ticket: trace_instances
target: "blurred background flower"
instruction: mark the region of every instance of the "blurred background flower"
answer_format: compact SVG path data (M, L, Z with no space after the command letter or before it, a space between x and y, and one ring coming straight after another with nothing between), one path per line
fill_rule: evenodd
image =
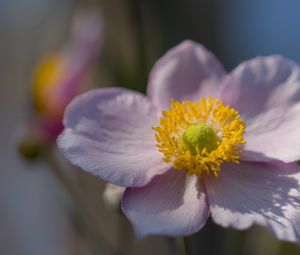
M90 86L124 86L144 92L147 84L147 75L153 64L165 51L187 38L200 42L216 54L229 71L241 61L260 55L281 54L300 63L300 34L296 32L300 24L300 17L298 13L300 2L294 0L288 1L255 0L251 1L189 0L185 1L177 0L86 0L2 0L0 4L0 83L1 113L3 117L0 128L1 132L0 211L0 254L25 255L46 254L96 254L141 254L176 254L175 249L179 244L167 238L151 237L141 241L134 241L130 225L119 215L107 210L101 198L105 185L95 178L75 169L70 169L68 165L58 160L65 174L80 191L85 198L84 202L89 211L89 222L93 222L96 233L87 233L88 227L74 231L74 226L87 226L86 222L77 224L80 217L74 215L75 210L70 210L70 203L72 199L55 176L49 169L49 165L39 161L34 165L21 161L16 151L24 125L29 125L28 141L34 143L53 144L53 140L62 126L53 126L69 98ZM223 230L213 224L208 224L203 230L188 239L191 254L198 254L199 250L205 254L253 254L257 255L280 254L299 254L299 247L288 243L276 241L270 233L258 227L242 232L231 230ZM69 33L75 12L90 6L100 7L105 27L105 38L93 38L100 41L95 52L87 47L83 47L75 32ZM53 75L39 86L35 78L34 100L36 109L32 112L32 75L34 71L38 78L40 72L57 72L57 76ZM74 80L81 81L74 91L67 96L58 84L72 84ZM87 62L82 56L88 56L83 48L92 54ZM79 69L84 70L85 75L80 76ZM101 49L100 56L94 53ZM80 59L79 64L72 60Z
M91 87L88 80L91 80L92 71L100 52L103 42L103 23L101 14L97 8L88 8L75 12L72 18L69 31L70 36L62 49L41 58L38 62L37 66L33 72L32 101L34 107L34 111L32 119L26 127L26 131L24 139L20 146L21 151L24 156L34 156L35 151L37 153L41 146L55 143L57 136L63 129L62 119L65 108L70 101L77 95Z

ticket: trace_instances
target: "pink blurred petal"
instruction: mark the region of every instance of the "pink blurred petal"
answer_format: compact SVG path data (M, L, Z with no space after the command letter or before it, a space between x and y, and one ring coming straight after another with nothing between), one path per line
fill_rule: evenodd
M82 10L75 14L72 24L72 37L61 53L64 64L63 77L57 90L55 96L65 103L64 107L77 95L82 91L87 89L86 81L90 70L95 60L99 55L103 42L103 20L99 10L89 9L85 10Z
M224 69L214 55L202 46L192 41L187 40L177 46L169 51L159 60L158 60L150 74L150 77L148 87L148 95L151 101L157 106L162 109L165 109L169 107L170 99L172 98L179 101L188 100L197 101L203 96L218 96L219 85L225 73Z
M155 234L172 236L187 235L194 233L201 229L207 220L209 212L205 194L202 183L196 176L188 176L185 171L176 171L172 169L166 173L153 179L149 184L144 187L136 188L129 188L126 190L122 200L122 207L124 212L132 223L138 236L142 237L149 234Z
M249 163L244 162L239 165L233 164L225 164L217 178L212 176L205 179L206 189L212 217L214 221L224 227L233 227L237 229L245 229L249 227L253 224L257 224L265 226L279 239L284 240L300 242L300 194L299 190L300 178L300 167L296 164L285 164Z
M67 159L72 163L114 184L122 186L142 186L146 184L151 180L153 176L160 174L169 168L163 161L162 157L155 146L155 140L152 127L156 125L158 120L158 113L155 108L151 105L146 97L141 94L129 90L114 88L109 89L99 89L93 90L75 98L67 108L64 119L64 123L65 129L58 139L58 146Z
M238 110L247 123L247 127L245 137L246 141L244 157L249 160L260 161L280 160L286 162L292 162L300 159L300 134L299 130L300 122L300 67L296 63L279 56L271 56L269 57L261 57L245 62L240 65L226 78L222 92L222 98L225 103L230 105Z
M63 126L62 119L60 118L52 118L45 116L46 117L41 116L36 123L37 127L37 131L40 133L35 135L40 135L41 139L44 139L44 142L51 143L51 142L55 142L58 136L62 131L63 130Z

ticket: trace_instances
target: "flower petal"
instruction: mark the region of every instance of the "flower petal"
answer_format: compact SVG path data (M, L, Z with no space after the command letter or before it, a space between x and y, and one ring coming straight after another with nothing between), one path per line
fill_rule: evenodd
M161 154L156 150L154 134L152 130L152 126L156 125L158 113L145 96L125 89L97 89L84 94L76 98L67 108L64 119L65 130L60 136L58 142L58 146L68 160L72 163L114 184L122 186L142 186L149 182L153 176L160 174L169 168L163 161Z
M136 232L141 237L150 234L168 235L169 236L188 235L196 232L202 228L206 221L209 213L204 190L202 185L199 181L198 177L187 175L185 171L176 171L172 169L166 173L153 179L149 184L144 187L136 188L130 188L126 190L122 200L122 207L125 214L133 224Z
M253 224L265 225L278 239L292 241L296 241L300 243L300 194L299 190L300 180L300 167L296 164L280 164L254 163L255 162L247 163L242 162L240 165L226 164L217 178L212 176L205 179L206 189L211 212L213 220L224 227L233 227L239 229L245 229L249 227Z
M151 72L148 87L148 95L151 101L158 107L162 109L169 108L170 100L172 98L178 101L189 100L195 101L199 100L201 96L218 96L219 85L225 73L224 69L214 55L202 46L192 41L187 40L183 42L176 47L167 52L155 65Z
M278 56L271 56L269 57L259 57L241 64L225 79L221 94L224 103L229 104L240 112L247 125L245 137L247 143L244 148L245 150L244 156L249 160L260 161L269 161L274 159L286 162L292 162L300 159L300 134L299 130L300 120L300 66L293 62Z

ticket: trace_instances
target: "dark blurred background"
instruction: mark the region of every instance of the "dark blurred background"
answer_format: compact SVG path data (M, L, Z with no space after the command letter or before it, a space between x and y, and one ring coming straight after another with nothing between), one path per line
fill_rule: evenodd
M23 161L17 153L17 147L23 133L24 126L32 112L31 95L32 73L40 58L49 53L58 50L66 40L71 18L75 10L89 6L94 6L101 9L104 22L104 41L103 48L95 66L94 86L122 86L145 92L149 72L154 62L169 49L185 39L192 39L202 44L215 53L229 71L242 61L260 55L281 54L300 63L300 2L296 0L254 0L250 1L230 0L225 1L217 0L100 0L96 1L46 0L0 0L0 110L1 114L0 141L1 168L0 175L0 254L6 255L119 254L179 254L174 249L180 247L180 241L161 237L151 237L141 241L135 240L130 226L122 216L112 212L103 205L102 194L104 187L103 182L79 170L75 170L71 174L86 198L86 203L94 206L94 210L91 214L99 233L96 238L82 239L82 230L76 224L70 211L70 197L43 161L31 162ZM270 233L259 227L254 227L247 231L225 230L209 222L203 230L189 239L189 244L192 254L238 254L273 255L300 254L300 249L295 245L275 240ZM99 252L94 253L89 247L91 242Z

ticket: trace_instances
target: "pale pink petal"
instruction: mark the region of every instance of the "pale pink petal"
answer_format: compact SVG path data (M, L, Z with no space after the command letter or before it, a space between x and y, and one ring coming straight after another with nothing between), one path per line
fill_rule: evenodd
M169 168L163 161L161 155L156 148L154 134L152 127L157 125L158 118L157 117L158 113L145 96L135 92L123 89L97 89L84 94L76 98L67 108L64 119L64 124L65 128L58 141L58 146L67 159L72 163L112 183L123 186L142 186L149 182L153 176L160 174Z
M167 52L155 65L150 74L148 89L148 95L153 103L161 109L165 109L169 107L171 97L172 98L179 101L186 100L198 101L201 97L210 95L214 97L218 96L219 86L225 73L224 69L214 55L202 46L192 41L187 40L183 42L176 47Z
M296 164L279 164L253 163L229 164L225 164L218 177L211 176L205 179L206 189L212 217L214 221L224 227L233 227L239 229L245 229L249 227L253 224L257 224L265 226L279 239L284 240L300 242L300 194L299 190L300 180L300 167Z
M247 142L244 148L245 150L244 157L249 160L262 161L278 160L286 162L292 162L300 159L300 134L299 130L300 122L300 66L293 62L285 59L279 56L271 56L269 57L259 57L241 64L226 78L224 84L221 95L224 102L230 105L239 111L246 122L247 126L245 138Z
M144 187L136 188L130 188L126 190L122 200L122 207L124 212L132 223L137 234L141 237L150 234L166 235L170 236L187 235L194 233L201 229L205 223L209 214L208 207L206 200L206 196L202 184L196 176L188 176L185 171L178 171L171 169L166 173L153 179L149 184Z

